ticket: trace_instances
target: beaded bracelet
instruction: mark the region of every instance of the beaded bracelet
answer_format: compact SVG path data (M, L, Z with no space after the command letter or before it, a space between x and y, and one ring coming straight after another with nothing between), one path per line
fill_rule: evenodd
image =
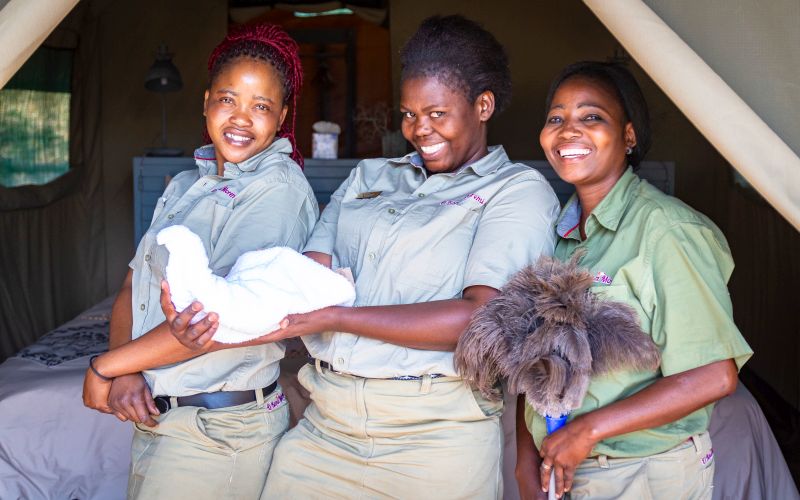
M93 355L92 357L91 355L89 362L89 366L92 372L98 377L102 380L106 382L109 382L113 380L113 377L107 377L103 375L94 367L93 363L95 358L96 358L100 355Z

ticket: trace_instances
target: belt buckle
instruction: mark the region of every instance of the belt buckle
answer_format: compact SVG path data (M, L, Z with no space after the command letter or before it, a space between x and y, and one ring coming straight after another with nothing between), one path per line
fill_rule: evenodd
M165 413L170 410L171 406L170 402L170 398L167 396L155 396L154 401L155 405L161 414Z

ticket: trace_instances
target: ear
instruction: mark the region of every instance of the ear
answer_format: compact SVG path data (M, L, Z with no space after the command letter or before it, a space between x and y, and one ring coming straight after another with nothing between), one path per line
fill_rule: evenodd
M624 139L626 146L632 148L636 146L637 142L635 131L632 122L628 122L624 127Z
M208 103L209 95L209 90L206 90L204 94L203 111L203 116L207 116Z
M476 98L475 107L481 122L487 122L493 114L495 109L495 97L492 91L487 90L483 92Z
M279 131L283 124L289 109L288 105L284 104L282 109L280 115L278 126Z

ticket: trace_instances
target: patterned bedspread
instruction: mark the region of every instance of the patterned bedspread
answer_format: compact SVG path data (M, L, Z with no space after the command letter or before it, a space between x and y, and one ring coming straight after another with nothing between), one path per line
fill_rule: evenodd
M62 326L42 336L36 343L25 348L16 354L16 357L33 360L48 366L55 366L67 361L107 351L109 328L109 321L104 320L73 326Z

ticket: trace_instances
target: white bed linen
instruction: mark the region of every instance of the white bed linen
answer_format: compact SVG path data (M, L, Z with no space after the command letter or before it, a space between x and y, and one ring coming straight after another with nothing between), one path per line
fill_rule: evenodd
M83 378L88 361L87 355L52 366L30 358L13 357L0 364L0 499L94 499L111 500L125 498L133 427L113 417L85 408L81 400ZM87 325L96 325L110 314L110 300L107 300L59 328ZM25 348L29 354L45 349L35 343L32 348Z

